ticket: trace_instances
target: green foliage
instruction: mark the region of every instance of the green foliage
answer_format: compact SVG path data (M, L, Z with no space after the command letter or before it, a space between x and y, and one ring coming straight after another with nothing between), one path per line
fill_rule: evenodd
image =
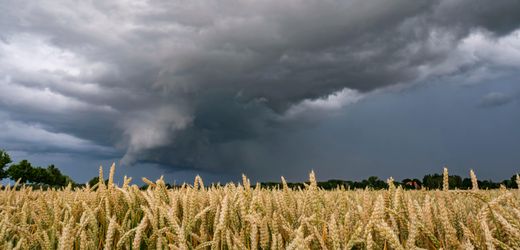
M88 181L88 185L91 187L92 187L97 184L99 183L99 177L97 176L95 177L94 177ZM108 185L108 179L107 179L105 180L104 181L105 185Z
M370 176L367 181L367 187L370 187L376 189L384 189L388 187L388 185L385 181L381 180L376 176Z
M30 180L33 180L34 171L32 166L31 163L26 160L22 160L22 161L16 164L11 165L7 170L7 175L13 180L20 180L21 183L25 183Z
M514 175L508 180L506 180L502 181L502 184L508 188L520 188L517 186L516 179L516 175Z
M49 165L43 174L43 175L47 177L47 179L43 178L46 182L40 182L51 185L64 186L68 185L68 183L73 183L73 181L67 176L62 174L60 170L53 165Z
M0 180L7 177L7 174L4 168L9 164L12 162L10 157L8 153L3 150L0 150Z
M437 174L429 175L425 175L423 179L423 186L429 189L441 189L443 185L443 177L441 174L435 173ZM461 177L457 175L449 175L449 176L448 180L450 189L466 189L471 188L471 181L468 183L467 181L463 181Z
M27 160L23 160L18 163L12 165L5 172L6 176L15 181L20 180L21 184L22 183L42 184L52 186L60 186L60 187L68 185L70 183L74 184L70 177L62 174L60 170L53 165L49 165L47 168L37 167L33 167L31 163Z
M377 190L388 188L388 184L376 176L370 176L369 178L359 181L351 181L334 179L317 183L319 187L326 190L330 190L342 186L352 189L362 189L369 188ZM400 182L394 182L396 185L401 186L405 189L419 189L423 188L432 189L442 189L443 183L443 175L436 173L425 175L422 182L418 179L414 178L413 179L409 178L404 179ZM479 189L498 189L502 183L507 188L517 188L516 175L514 175L509 179L498 183L490 180L478 180ZM450 175L448 180L450 189L471 189L472 187L471 181L468 177L463 179L457 175ZM281 188L281 183L275 182L265 182L260 184L262 187L277 188ZM303 183L288 183L289 188L302 188L304 187Z

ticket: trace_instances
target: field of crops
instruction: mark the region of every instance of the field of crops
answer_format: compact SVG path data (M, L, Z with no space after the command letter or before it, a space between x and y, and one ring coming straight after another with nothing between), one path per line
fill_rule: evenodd
M422 249L520 249L520 190L480 190L476 187L467 191L447 190L447 183L442 190L429 191L423 190L409 191L393 186L391 182L389 190L348 190L341 187L330 192L317 188L314 172L310 174L310 184L304 189L293 190L286 187L272 190L251 187L245 176L242 184L228 184L223 187L206 187L198 176L193 185L185 185L181 188L167 189L164 181L160 179L153 183L145 179L150 187L144 192L126 178L121 186L114 186L112 166L108 184L100 183L96 186L74 190L70 187L62 190L42 191L24 187L19 188L5 187L0 192L0 249L7 249Z

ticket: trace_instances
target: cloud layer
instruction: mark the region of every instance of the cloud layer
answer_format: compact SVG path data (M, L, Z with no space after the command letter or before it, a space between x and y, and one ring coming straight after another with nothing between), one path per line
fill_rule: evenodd
M112 153L121 158L123 163L151 162L175 168L237 171L253 161L255 153L269 146L269 139L312 124L341 107L354 103L378 90L412 85L434 79L470 75L479 79L517 69L520 62L520 14L520 1L504 0L494 2L462 0L428 1L399 0L395 1L272 0L258 1L221 0L167 1L114 1L7 1L1 5L0 31L0 107L7 121L0 125L9 129L12 144L30 141L51 147L59 142L89 153L93 147L113 148ZM25 137L23 129L39 135L32 139ZM64 146L52 150L66 150Z

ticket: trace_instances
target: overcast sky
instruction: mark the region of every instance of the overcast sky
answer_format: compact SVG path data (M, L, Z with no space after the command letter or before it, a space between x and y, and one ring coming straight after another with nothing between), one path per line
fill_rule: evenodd
M278 180L282 174L290 180L303 180L312 168L320 179L360 179L372 175L397 178L420 177L427 173L440 172L445 164L451 172L465 176L472 167L481 178L505 179L520 169L520 0L453 0L431 1L403 0L258 0L148 0L74 1L0 0L0 148L6 149L15 161L26 159L39 165L54 164L80 183L96 175L99 165L119 164L118 175L155 178L164 174L169 182L191 181L197 173L208 181L238 180L243 172L255 180Z

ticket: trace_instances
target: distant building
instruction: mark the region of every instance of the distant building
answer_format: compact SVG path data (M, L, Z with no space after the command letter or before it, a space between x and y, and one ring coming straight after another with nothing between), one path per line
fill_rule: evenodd
M415 189L421 189L421 183L418 181L414 180L410 180L404 183L406 187L409 187Z

